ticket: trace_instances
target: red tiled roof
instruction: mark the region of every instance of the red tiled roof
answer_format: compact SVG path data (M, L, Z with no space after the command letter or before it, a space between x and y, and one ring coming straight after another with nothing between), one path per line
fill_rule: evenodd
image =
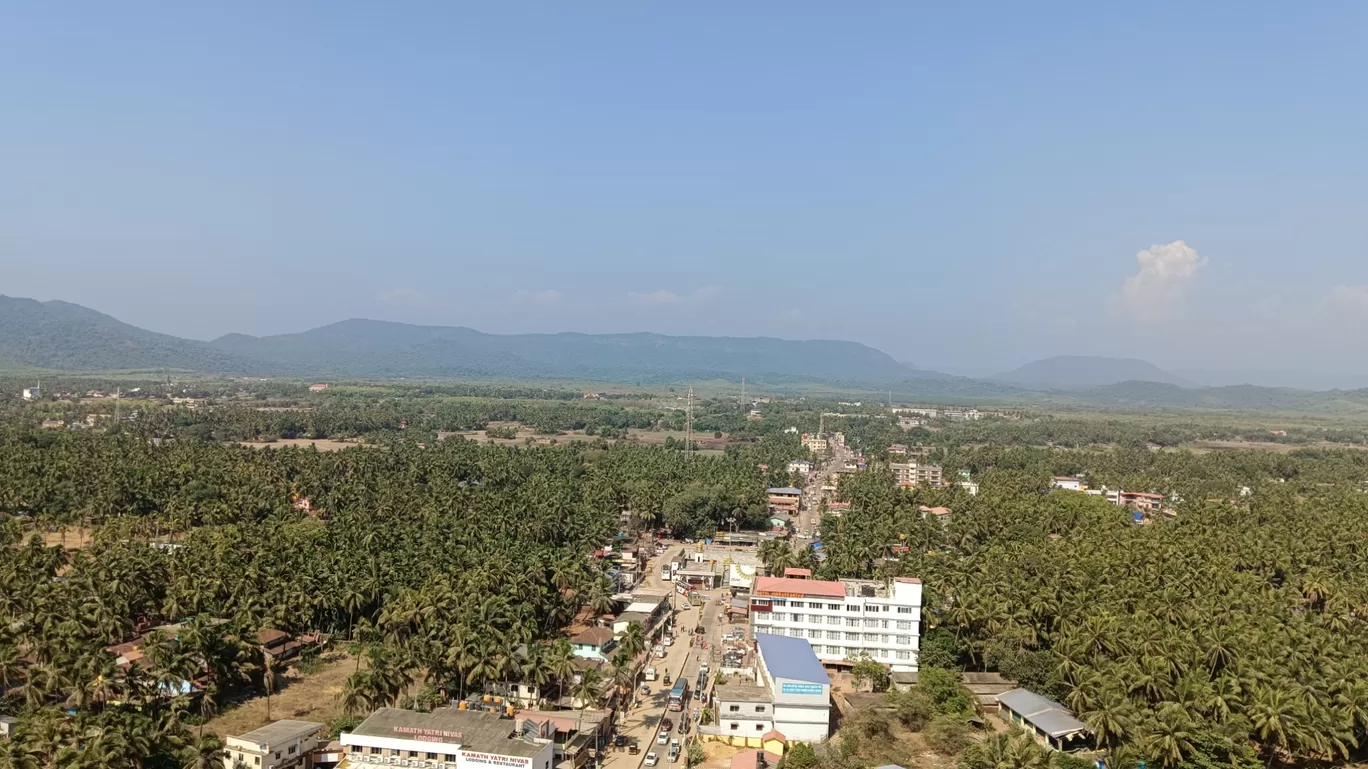
M793 593L803 595L842 598L846 596L844 587L840 582L803 579L768 577L756 577L752 593L756 595L762 594L767 591L785 593Z
M773 740L778 740L783 742L787 742L786 736L777 730L771 730L763 735L761 738L762 742Z
M899 577L894 580L901 583L916 584L921 584L921 580L919 578L909 577Z
M919 509L921 512L939 516L947 515L951 514L951 510L947 508L938 506L938 507L921 506Z
M264 645L268 645L279 640L290 638L290 634L280 630L272 628L268 628L258 631L256 635L258 642Z
M793 567L789 567L784 570L784 577L810 577L812 573L811 569Z
M778 765L781 756L761 750L746 750L732 757L730 765L731 769L772 769Z

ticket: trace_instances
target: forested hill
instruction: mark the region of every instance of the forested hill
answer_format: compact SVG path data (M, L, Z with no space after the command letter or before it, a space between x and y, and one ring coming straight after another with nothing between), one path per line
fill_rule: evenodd
M768 381L800 379L887 382L906 378L910 372L885 353L861 344L841 341L791 341L772 338L684 337L646 333L589 335L576 333L493 335L462 327L418 326L398 323L353 319L301 333L260 338L232 335L213 341L214 347L272 363L302 365L347 375L388 374L443 376L567 377L590 379L664 381L673 379L747 376Z
M207 343L146 331L85 307L63 302L0 297L0 367L88 371L167 367L213 373L263 373L381 377L546 378L652 382L741 377L775 383L809 380L872 383L896 382L917 375L885 353L859 343L840 341L793 341L770 338L682 337L645 333L592 335L575 333L495 335L461 327L420 326L369 320L349 320L300 333L257 338L234 333Z
M256 363L204 343L141 329L80 305L59 301L40 302L30 299L0 296L0 366L8 368L32 368L92 371L104 370L174 368L213 372L231 371L248 373L260 368Z
M1064 355L1035 361L991 378L996 381L1039 389L1079 390L1134 381L1161 383L1185 387L1197 387L1198 385L1169 373L1146 361L1138 359Z

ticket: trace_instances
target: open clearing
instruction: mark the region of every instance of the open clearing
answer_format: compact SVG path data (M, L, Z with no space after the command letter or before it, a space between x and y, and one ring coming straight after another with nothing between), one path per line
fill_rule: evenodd
M355 669L355 659L339 649L327 653L323 669L309 676L301 676L296 668L290 668L285 677L286 684L271 698L271 720L290 719L325 722L342 715L339 700L346 679ZM266 700L264 696L246 700L228 709L206 723L206 729L222 736L239 735L270 723L266 716Z
M255 448L306 447L312 446L320 451L337 451L362 445L356 442L327 439L312 439L297 438L293 439L281 439L274 441L244 441L239 444Z

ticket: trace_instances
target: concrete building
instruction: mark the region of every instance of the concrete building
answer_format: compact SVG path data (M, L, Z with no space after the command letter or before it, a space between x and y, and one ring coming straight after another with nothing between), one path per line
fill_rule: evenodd
M788 463L787 470L790 474L795 473L806 475L810 473L812 468L812 463L807 460L793 460Z
M826 436L822 434L805 434L801 436L802 445L811 452L819 454L827 452L828 447L828 442Z
M1019 688L997 695L1001 718L1030 732L1041 745L1052 749L1068 751L1086 747L1090 733L1086 724L1077 719L1069 709L1060 704L1028 690Z
M23 400L39 400L42 396L41 388L36 386L29 388L23 388L22 395Z
M923 585L915 578L899 578L889 582L870 580L828 581L771 577L756 577L750 600L751 625L756 634L767 633L805 639L819 660L826 664L847 665L862 652L887 665L894 671L917 671Z
M325 728L325 724L305 721L281 720L239 736L229 736L225 743L224 766L228 769L241 765L254 769L286 769L290 767L303 766L307 755L323 745L319 735Z
M810 742L824 741L830 734L831 706L830 679L811 648L800 638L759 633L755 638L758 680L770 690L773 703L773 727L791 741Z
M340 739L350 766L397 765L427 769L551 769L555 757L551 725L531 719L519 721L492 713L442 708L426 713L381 707L351 732L344 732Z
M952 513L950 509L941 506L936 507L920 506L919 511L924 519L933 519L938 521L943 525L948 525L952 517Z
M603 662L607 662L617 645L615 634L613 628L601 627L594 627L581 632L570 639L572 651L575 656Z
M941 466L916 462L899 463L893 462L888 464L898 485L906 487L915 487L919 486L936 487L943 485L943 471Z
M771 512L777 511L795 514L799 511L802 495L802 490L794 487L774 487L767 490L769 507Z
M730 738L744 737L751 745L756 740L768 740L775 731L780 732L784 741L821 742L830 734L830 679L809 645L799 638L766 634L756 634L755 681L717 685L713 692L717 715L717 733Z
M1083 491L1087 488L1081 478L1074 476L1056 476L1051 478L1051 488L1056 489L1074 491Z

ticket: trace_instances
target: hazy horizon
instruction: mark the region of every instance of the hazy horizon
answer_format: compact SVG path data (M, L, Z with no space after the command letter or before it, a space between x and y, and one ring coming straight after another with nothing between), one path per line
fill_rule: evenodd
M191 338L292 333L353 317L474 328L488 333L625 332L858 340L923 368L982 377L1057 354L1141 358L1168 370L1237 378L1261 371L1262 383L1368 381L1368 341L1356 332L1368 318L1367 104L1351 97L1368 62L1362 6L1334 1L1300 9L1259 2L1232 11L1182 6L932 7L880 4L851 9L780 4L573 8L297 6L13 6L0 11L0 91L11 108L0 128L0 294L77 302L143 328Z

